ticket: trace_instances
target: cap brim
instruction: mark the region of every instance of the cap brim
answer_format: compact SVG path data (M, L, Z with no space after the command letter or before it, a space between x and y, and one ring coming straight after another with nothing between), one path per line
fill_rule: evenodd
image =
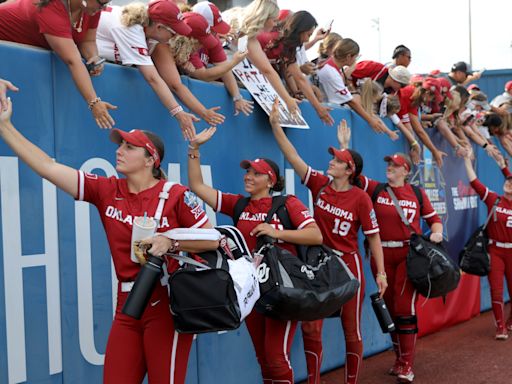
M178 34L184 36L188 36L191 34L192 30L187 24L182 21L180 21L176 20L176 21L172 23L173 24L169 26Z
M219 44L219 40L214 36L212 34L208 34L198 39L202 46L207 49L211 49L218 45Z
M242 160L240 163L240 167L244 169L247 169L251 167L252 166L251 161L247 160Z
M382 159L386 162L392 162L394 163L392 156L388 155L386 156Z
M220 34L224 34L222 35L229 33L230 29L231 29L230 25L223 21L221 21L221 22L211 27L211 29Z
M124 140L126 141L124 136L125 132L121 130L117 129L113 129L110 133L109 137L111 141L117 144L119 144Z

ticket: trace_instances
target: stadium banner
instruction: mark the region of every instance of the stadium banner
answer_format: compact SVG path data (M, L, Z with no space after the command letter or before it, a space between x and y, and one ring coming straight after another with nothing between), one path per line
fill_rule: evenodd
M0 383L98 383L102 381L105 348L116 304L116 279L105 234L95 208L72 198L35 174L0 141ZM64 63L55 55L47 51L14 44L0 43L0 74L18 86L21 91L10 94L14 104L13 124L29 139L58 161L69 166L102 175L118 175L115 166L115 145L109 141L109 131L99 129L76 88ZM310 202L307 191L284 160L272 136L267 115L259 108L250 116L233 116L233 104L222 85L205 83L183 78L184 84L208 107L219 105L228 118L211 140L200 149L204 182L224 191L243 194L243 170L239 166L240 160L267 157L274 159L286 176L286 192L297 194L307 206ZM171 180L187 184L187 145L179 128L137 70L107 63L103 75L93 79L95 90L103 99L119 107L112 114L118 128L128 130L136 128L154 130L167 146L163 164ZM186 384L239 383L241 371L247 384L261 383L260 372L246 326L234 331L199 335L192 345ZM381 158L404 147L404 141L392 142L382 135L376 135L357 115L346 109L332 110L334 120L347 119L352 128L352 146L363 155L366 175L383 180L385 165ZM315 129L303 130L292 129L287 132L299 151L312 166L325 171L329 157L327 147L336 144L336 129L323 125L308 102L300 104L304 118ZM437 191L438 203L446 203L449 247L454 240L458 243L474 229L473 221L474 208L455 209L473 204L453 198L466 197L465 190L454 192L460 178L465 186L464 172L450 167L446 160L444 195ZM382 334L366 298L377 290L366 258L367 290L363 308L362 323L365 356L390 348L390 339ZM344 364L344 344L339 319L325 320L323 338L325 355L323 369L332 369ZM435 326L439 328L457 319L455 308L439 306L428 312L435 300L429 300L421 309L425 315L419 320L441 314ZM306 365L299 331L292 348L292 364L298 381L306 379ZM458 290L446 303L461 306L469 302L478 304L476 295L465 293L462 297ZM212 224L228 224L230 219L206 209ZM503 183L500 173L486 172L486 185ZM196 125L198 132L208 126L204 121ZM478 292L478 287L470 281L469 286Z

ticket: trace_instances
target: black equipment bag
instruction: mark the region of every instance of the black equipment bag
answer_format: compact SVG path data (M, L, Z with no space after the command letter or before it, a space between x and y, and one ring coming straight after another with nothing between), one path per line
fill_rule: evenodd
M500 199L501 198L497 198L490 212L484 225L480 226L470 237L459 254L459 265L462 270L467 273L479 276L486 276L490 271L490 257L487 248L489 240L488 236L486 232L486 228L492 216L494 215L496 221L496 207Z
M341 258L335 251L323 245L305 247L302 256L302 260L288 251L275 245L270 237L263 237L258 239L258 253L264 257L258 268L258 274L260 285L260 298L254 308L265 315L283 320L315 320L324 318L340 311L342 306L355 295L359 286L358 282ZM271 209L267 215L267 221L283 206L287 198L283 196L278 199L274 197Z
M218 249L197 254L201 261L182 256L174 257L186 264L171 275L169 280L170 290L170 304L176 330L181 333L202 333L237 329L243 320L240 302L237 296L236 285L229 271L228 259L237 260L241 258L253 259L241 233L235 227L229 226L215 227L224 236ZM253 294L259 294L259 289L254 267L251 267L254 271L254 286L257 290Z
M460 277L460 273L459 269L447 253L442 244L433 243L427 237L417 234L412 234L410 240L410 247L406 262L408 278L421 295L425 297L430 298L445 296L451 291L457 288Z
M426 236L415 233L412 228L397 200L396 196L391 188L387 185L386 190L390 196L396 209L400 216L403 223L408 227L411 232L409 252L406 261L407 275L416 290L422 295L427 298L445 296L451 291L457 288L460 277L460 272L458 267L449 256L446 250L441 243L432 243Z

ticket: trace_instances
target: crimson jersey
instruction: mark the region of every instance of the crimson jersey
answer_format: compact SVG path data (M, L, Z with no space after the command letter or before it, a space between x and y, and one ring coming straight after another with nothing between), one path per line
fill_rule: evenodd
M71 26L70 17L67 9L61 0L51 0L46 6L40 7L36 6L37 1L31 0L18 0L0 4L0 40L4 40L36 46L48 49L51 49L43 34L59 37L72 39L77 43L81 42L89 29L96 29L100 18L100 11L91 17L84 11L80 17L82 21L78 21L79 26L81 22L82 31L79 33Z
M384 188L379 194L373 204L377 218L381 229L380 236L382 241L404 241L409 240L411 233L402 221L388 193ZM423 198L423 202L421 212L418 212L420 209L419 203L411 185L406 183L403 187L392 187L392 188L406 217L411 224L413 230L417 233L421 233L420 217L424 218L430 226L435 223L441 223L441 220L432 206L430 201L424 190L420 188ZM362 189L367 192L371 198L379 182L370 179L364 176L359 176L362 183Z
M330 183L330 178L309 167L303 182L310 189L315 200L314 216L323 235L324 243L330 247L345 253L356 252L358 248L358 231L361 226L365 236L379 232L379 228L375 213L370 199L367 194L358 188L353 188L347 191L336 191L327 183ZM325 185L325 189L321 190Z
M496 208L496 222L492 216L487 227L487 231L489 238L499 242L512 243L512 201L505 198L490 190L476 178L470 184L477 193L482 201L486 204L489 212L492 208L497 198L500 197L499 201Z
M281 54L284 47L282 43L281 43L274 47L274 41L280 37L280 31L272 31L270 32L262 32L257 35L258 42L259 42L262 49L266 55L269 60L278 60Z
M398 114L402 122L406 123L410 122L409 114L414 114L412 115L418 116L418 107L412 105L412 100L411 98L416 88L412 84L400 89L398 93L401 108Z
M376 62L366 60L368 61L361 61L356 64L354 70L350 75L355 87L359 86L358 81L366 78L370 78L375 81L380 79L388 74L388 68L383 64Z
M146 214L151 217L155 214L159 199L159 195L166 181L162 180L152 187L135 194L128 191L126 179L119 179L115 177L108 178L78 171L78 193L77 200L84 201L94 204L97 208L104 226L117 275L118 281L133 281L140 269L140 265L130 260L132 225L134 218ZM194 194L185 187L179 184L174 184L169 191L169 197L165 203L157 232L165 232L174 228L186 227L197 228L202 227L209 220ZM169 267L170 271L177 269L177 263L171 263Z
M250 232L259 224L264 222L268 213L272 206L272 199L270 196L255 200L251 199L240 216L237 225L237 227L244 237L251 251L256 248L257 236L250 236ZM301 229L311 223L315 222L309 211L299 199L292 195L288 195L285 205L292 225L297 229ZM238 200L245 197L243 195L224 193L218 190L217 195L217 204L215 210L232 217L234 213L234 207ZM283 230L284 228L276 213L269 224L279 230ZM296 254L295 244L278 242L278 245L286 249L292 253Z
M218 44L211 49L207 49L203 47L196 51L191 54L189 60L196 69L206 68L209 64L214 63L221 63L227 60L227 56L222 46L221 42L217 37Z

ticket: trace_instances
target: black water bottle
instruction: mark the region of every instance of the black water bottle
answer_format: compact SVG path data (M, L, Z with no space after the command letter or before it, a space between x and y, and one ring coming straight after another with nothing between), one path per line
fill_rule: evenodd
M122 313L135 318L140 319L147 305L156 284L159 280L162 272L163 258L149 255L146 264L144 264L139 272L132 288L122 309Z
M380 298L379 293L375 293L370 295L372 306L381 328L383 333L387 333L395 331L395 326L384 300Z

